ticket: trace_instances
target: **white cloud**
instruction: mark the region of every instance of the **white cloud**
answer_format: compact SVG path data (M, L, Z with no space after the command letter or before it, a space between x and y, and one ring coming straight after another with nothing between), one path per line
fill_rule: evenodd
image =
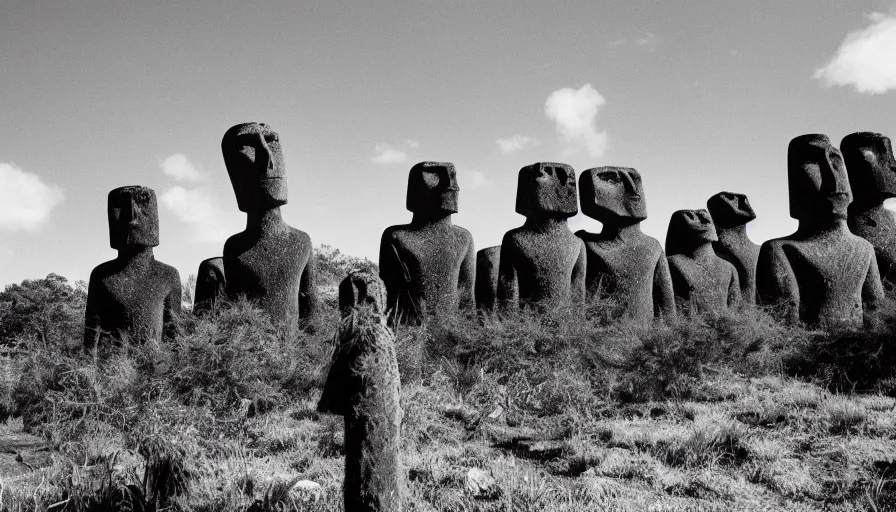
M510 154L531 145L535 145L539 142L534 137L515 134L515 135L497 140L496 142L501 152L505 154Z
M639 46L648 46L655 47L657 39L655 34L651 33L647 33L641 37L636 41Z
M27 172L10 163L0 163L0 230L15 231L33 231L37 229L47 221L52 210L64 201L64 192L58 187L45 184L38 175Z
M192 226L197 240L201 242L216 242L225 240L228 235L227 223L225 221L226 214L216 206L209 193L204 188L188 189L178 186L174 186L161 195L161 202L182 221Z
M896 88L896 15L892 14L874 13L868 17L872 24L868 28L849 33L841 44L836 54L828 64L814 73L813 77L821 80L828 86L854 86L859 93L880 94Z
M567 149L582 147L590 157L601 157L605 152L608 145L608 139L606 131L598 131L596 120L599 108L605 104L605 99L589 84L585 84L580 89L564 88L552 92L545 102L545 115L556 123L556 130L561 140L567 144Z
M198 182L202 181L206 178L206 174L200 170L188 160L186 156L180 153L176 153L169 156L161 162L162 169L165 174L174 178L178 181L191 182Z
M400 149L393 147L390 143L380 143L375 146L376 155L370 159L371 161L378 164L391 164L408 162L409 158L406 152ZM405 149L416 149L420 145L418 141L411 139L407 139L400 145Z
M457 169L457 174L458 180L461 190L478 190L490 186L492 183L483 171L476 170Z

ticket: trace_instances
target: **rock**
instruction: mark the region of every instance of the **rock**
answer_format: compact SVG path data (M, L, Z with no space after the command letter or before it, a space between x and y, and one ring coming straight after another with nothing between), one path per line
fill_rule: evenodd
M317 293L314 283L314 264L311 239L308 234L290 226L283 220L280 208L287 203L287 179L279 135L266 124L252 122L235 125L226 132L221 143L223 157L236 197L239 209L247 214L246 229L230 237L225 243L223 251L223 265L227 296L233 300L242 295L256 302L270 317L273 323L286 329L286 333L289 337L300 327L311 326L317 307Z
M755 304L756 296L756 268L760 248L748 238L746 224L755 219L756 215L751 206L746 195L732 192L720 192L710 197L707 203L707 208L716 227L718 238L713 244L716 254L733 265L737 271L742 300L749 304Z
M134 341L157 340L175 337L177 330L177 321L181 311L181 284L179 274L175 268L155 260L152 249L159 244L159 225L156 195L152 189L140 186L127 186L114 189L108 194L108 219L111 247L119 252L117 258L98 265L90 274L85 319L84 344L89 347L100 341L117 338L126 333Z
M619 308L611 313L612 317L623 317L639 321L649 320L657 316L670 317L675 315L675 305L671 279L667 261L662 247L657 240L641 232L640 223L648 217L640 174L635 169L618 167L599 167L584 171L578 179L582 213L602 223L602 232L595 234L581 230L575 234L585 242L587 253L586 285L590 297L613 297Z
M477 468L470 468L466 474L465 481L465 491L475 499L486 500L494 500L499 498L503 493L494 478L481 469Z
M224 271L223 257L216 257L207 259L201 262L196 277L196 283L194 295L194 305L193 312L198 315L215 309L218 303L222 300L226 298L226 281Z
M583 305L585 300L586 254L585 244L568 229L567 220L578 212L575 172L571 166L561 163L541 162L524 167L519 171L516 201L516 212L527 217L523 226L509 231L504 235L499 256L499 272L497 292L499 310L515 311L521 306L534 306L544 310L572 305Z
M451 219L453 213L457 213L459 189L454 164L447 162L422 162L413 166L409 173L406 206L413 214L410 224L391 226L384 231L381 238L379 261L380 274L388 293L388 309L393 311L398 321L414 324L422 322L428 316L444 317L454 315L459 309L474 308L474 291L476 267L476 254L471 233L462 227L453 225Z
M496 305L497 289L499 267L500 245L478 250L477 254L475 291L477 308L486 311L490 311L494 310Z
M740 303L741 299L738 275L734 266L717 255L712 246L712 242L718 240L713 222L708 211L700 210L678 210L671 215L666 241L666 250L678 310L684 312L721 312Z
M291 498L298 502L317 501L322 495L322 488L320 484L310 480L300 480L292 486L289 492Z
M885 297L873 246L866 240L851 233L847 225L848 209L853 197L842 155L838 149L832 146L828 137L821 134L809 134L793 138L788 149L788 184L791 216L800 222L797 231L788 236L767 241L762 244L757 269L757 292L761 303L774 306L785 320L838 328L860 328L875 319L873 313Z

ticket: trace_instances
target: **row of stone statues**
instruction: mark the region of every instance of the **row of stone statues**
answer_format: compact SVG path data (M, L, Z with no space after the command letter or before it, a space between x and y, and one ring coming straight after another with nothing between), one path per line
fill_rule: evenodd
M766 241L760 249L747 238L745 225L756 217L745 195L724 191L709 198L706 210L678 210L671 217L664 250L658 241L639 230L648 213L640 176L634 168L598 167L577 175L567 164L543 162L523 167L518 174L516 211L527 218L522 226L505 233L501 246L475 251L471 232L450 222L458 209L458 184L452 163L422 162L410 168L406 207L413 215L410 223L387 228L381 238L379 266L392 322L419 323L430 315L445 316L476 306L486 311L508 311L527 305L545 308L582 304L590 297L613 297L622 316L641 321L691 311L720 311L743 302L779 305L783 318L807 323L861 326L884 297L880 268L885 282L896 282L896 222L882 202L896 194L896 163L888 137L862 131L844 137L839 150L823 135L804 135L791 140L788 151L788 180L791 216L799 221L799 229L788 237ZM227 239L222 256L202 261L197 277L195 311L213 308L221 298L246 295L291 332L311 324L316 310L313 257L310 236L284 223L279 208L287 202L286 172L278 135L263 123L243 123L230 128L222 139L222 152L240 210L247 214L246 230ZM91 344L106 333L129 332L158 339L173 330L180 308L180 281L176 270L153 259L152 247L159 243L156 195L146 187L122 187L109 193L110 244L120 253L116 259L97 266L90 278L84 343ZM571 232L566 220L577 213L580 203L583 214L603 223L601 233Z

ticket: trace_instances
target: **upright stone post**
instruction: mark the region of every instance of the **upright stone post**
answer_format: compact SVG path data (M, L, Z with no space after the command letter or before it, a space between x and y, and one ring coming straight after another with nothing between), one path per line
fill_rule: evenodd
M399 512L402 507L404 484L399 455L401 422L403 413L400 404L400 381L393 334L386 325L384 309L387 298L385 287L379 278L366 272L354 271L339 286L339 301L343 318L335 337L336 345L324 388L317 407L319 411L344 416L345 442L344 510L355 512Z

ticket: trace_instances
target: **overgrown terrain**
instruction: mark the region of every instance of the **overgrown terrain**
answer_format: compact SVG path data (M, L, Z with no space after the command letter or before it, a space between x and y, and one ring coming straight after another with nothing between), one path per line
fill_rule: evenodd
M876 332L826 334L777 324L766 312L750 309L715 318L692 318L644 327L605 321L610 304L592 304L587 312L556 312L548 317L464 318L397 332L405 414L402 459L407 472L406 511L789 510L896 510L896 381L894 377L896 314L883 317ZM285 340L250 303L233 304L204 319L185 314L181 339L173 343L130 344L85 353L81 347L82 293L54 280L15 288L16 304L0 295L6 344L2 365L0 447L22 460L0 464L0 510L254 510L341 510L342 418L318 415L315 407L329 359L337 316L332 296L315 334ZM494 478L494 485L476 496L466 489L472 467ZM40 446L10 448L23 431L40 438ZM302 479L321 484L318 491L291 489ZM353 264L333 264L332 279Z

